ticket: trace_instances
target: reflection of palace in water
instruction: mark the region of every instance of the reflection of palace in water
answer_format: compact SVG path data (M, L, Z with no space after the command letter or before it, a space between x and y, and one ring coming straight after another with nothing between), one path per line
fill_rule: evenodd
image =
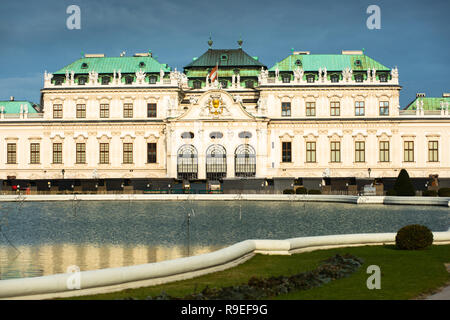
M150 246L138 245L134 246L118 245L108 245L96 246L89 244L49 244L40 246L21 246L17 247L18 251L9 246L0 246L0 275L1 279L10 278L42 276L67 272L67 267L74 265L78 266L81 271L102 269L143 264L179 258L187 256L187 246L173 246L169 247L161 246ZM218 246L203 247L205 246L190 246L190 255L197 255L210 252L222 248Z

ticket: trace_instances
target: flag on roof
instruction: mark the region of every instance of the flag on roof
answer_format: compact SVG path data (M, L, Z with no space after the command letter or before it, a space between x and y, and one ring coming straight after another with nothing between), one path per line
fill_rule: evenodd
M211 80L211 82L213 82L217 79L218 75L218 65L216 65L211 71L209 75L209 77Z

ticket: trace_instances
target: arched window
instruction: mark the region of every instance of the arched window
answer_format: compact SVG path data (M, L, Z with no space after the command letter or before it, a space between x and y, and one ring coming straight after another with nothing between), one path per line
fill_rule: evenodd
M235 177L255 177L256 173L256 155L255 151L253 147L247 144L244 144L237 147L235 153Z
M183 179L188 180L197 179L198 171L198 157L196 148L192 145L182 145L178 151L177 156L177 175L178 179Z
M240 132L238 136L240 137L238 138L251 138L252 136L253 135L249 132L247 131L244 131Z
M209 136L210 136L211 139L219 139L223 138L223 134L221 132L217 132L218 131L214 132L211 132Z
M184 132L181 134L181 138L184 139L190 139L194 138L194 133L192 132Z
M226 177L227 166L226 155L226 151L224 147L220 145L216 144L207 148L206 155L206 175L207 179L212 180L217 180Z

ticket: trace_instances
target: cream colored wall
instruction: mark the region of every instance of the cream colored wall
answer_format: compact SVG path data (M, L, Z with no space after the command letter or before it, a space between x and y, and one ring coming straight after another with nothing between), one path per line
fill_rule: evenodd
M95 169L100 178L177 177L177 151L184 144L194 144L199 155L198 178L205 178L205 154L208 147L216 143L224 146L227 152L227 177L234 178L234 152L240 144L249 143L257 152L257 177L321 177L327 168L332 176L345 176L368 177L368 167L372 170L371 177L396 176L401 168L406 168L412 177L426 177L430 174L438 174L442 177L450 177L450 119L448 115L431 117L413 115L407 120L398 114L400 86L388 86L329 87L321 86L281 86L275 87L261 87L259 110L249 107L244 111L237 101L238 94L245 98L244 94L231 91L215 90L204 92L185 92L176 87L142 89L130 87L117 89L93 88L63 88L56 90L43 89L44 119L23 119L15 121L0 118L0 180L12 175L23 179L62 178L61 169L65 169L65 178L92 178ZM194 117L197 108L204 108L209 94L213 91L222 95L231 115L223 116L213 119L207 115L200 120ZM403 142L412 138L415 142L415 160L412 164L403 162ZM427 140L439 140L439 163L428 163ZM366 163L354 163L354 141L366 141ZM317 163L305 163L306 141L317 141ZM77 142L86 142L87 164L75 164L75 146ZM110 164L99 165L99 142L110 142ZM17 154L18 164L6 164L6 143L17 141ZM390 141L390 162L384 163L379 162L379 140ZM341 142L341 163L330 163L330 144L332 140ZM55 141L63 143L63 164L52 164L52 145ZM292 163L281 163L281 145L283 141L292 141ZM146 164L146 150L148 142L157 142L157 164ZM133 142L133 164L122 164L123 142ZM30 164L30 146L32 142L40 143L41 164ZM330 101L341 101L341 116L333 118L329 117ZM110 104L110 119L99 119L99 105L104 102ZM316 101L316 117L305 117L305 105L307 101ZM390 101L389 117L378 116L379 101ZM134 104L133 119L123 119L123 104L129 102ZM365 116L359 117L354 115L354 101L365 101ZM86 103L86 119L75 119L76 103ZM157 103L158 119L147 119L147 103ZM53 106L56 102L63 104L63 120L53 120ZM291 101L291 117L281 117L281 105L283 101ZM190 141L181 139L181 134L186 131L193 131L196 137ZM213 140L208 135L213 131L223 132L223 139ZM242 130L252 132L252 138L244 139L237 137ZM181 104L181 100L189 100L192 95L196 99L192 104ZM253 96L247 92L247 98Z

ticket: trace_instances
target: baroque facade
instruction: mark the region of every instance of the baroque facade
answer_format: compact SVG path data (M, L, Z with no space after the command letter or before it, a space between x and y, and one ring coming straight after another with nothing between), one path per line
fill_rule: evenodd
M413 177L427 177L432 174L450 178L450 123L448 95L436 102L441 108L424 108L429 102L421 95L403 111L399 105L400 88L398 68L388 68L359 51L344 51L340 54L312 54L306 51L294 52L270 68L242 50L240 41L238 49L219 50L210 48L199 58L195 58L180 72L158 62L150 52L132 56L108 57L101 55L88 55L53 73L45 73L40 106L14 101L0 101L0 179L71 179L144 178L209 179L296 177L395 177L403 167ZM218 78L211 83L210 71L218 65Z

